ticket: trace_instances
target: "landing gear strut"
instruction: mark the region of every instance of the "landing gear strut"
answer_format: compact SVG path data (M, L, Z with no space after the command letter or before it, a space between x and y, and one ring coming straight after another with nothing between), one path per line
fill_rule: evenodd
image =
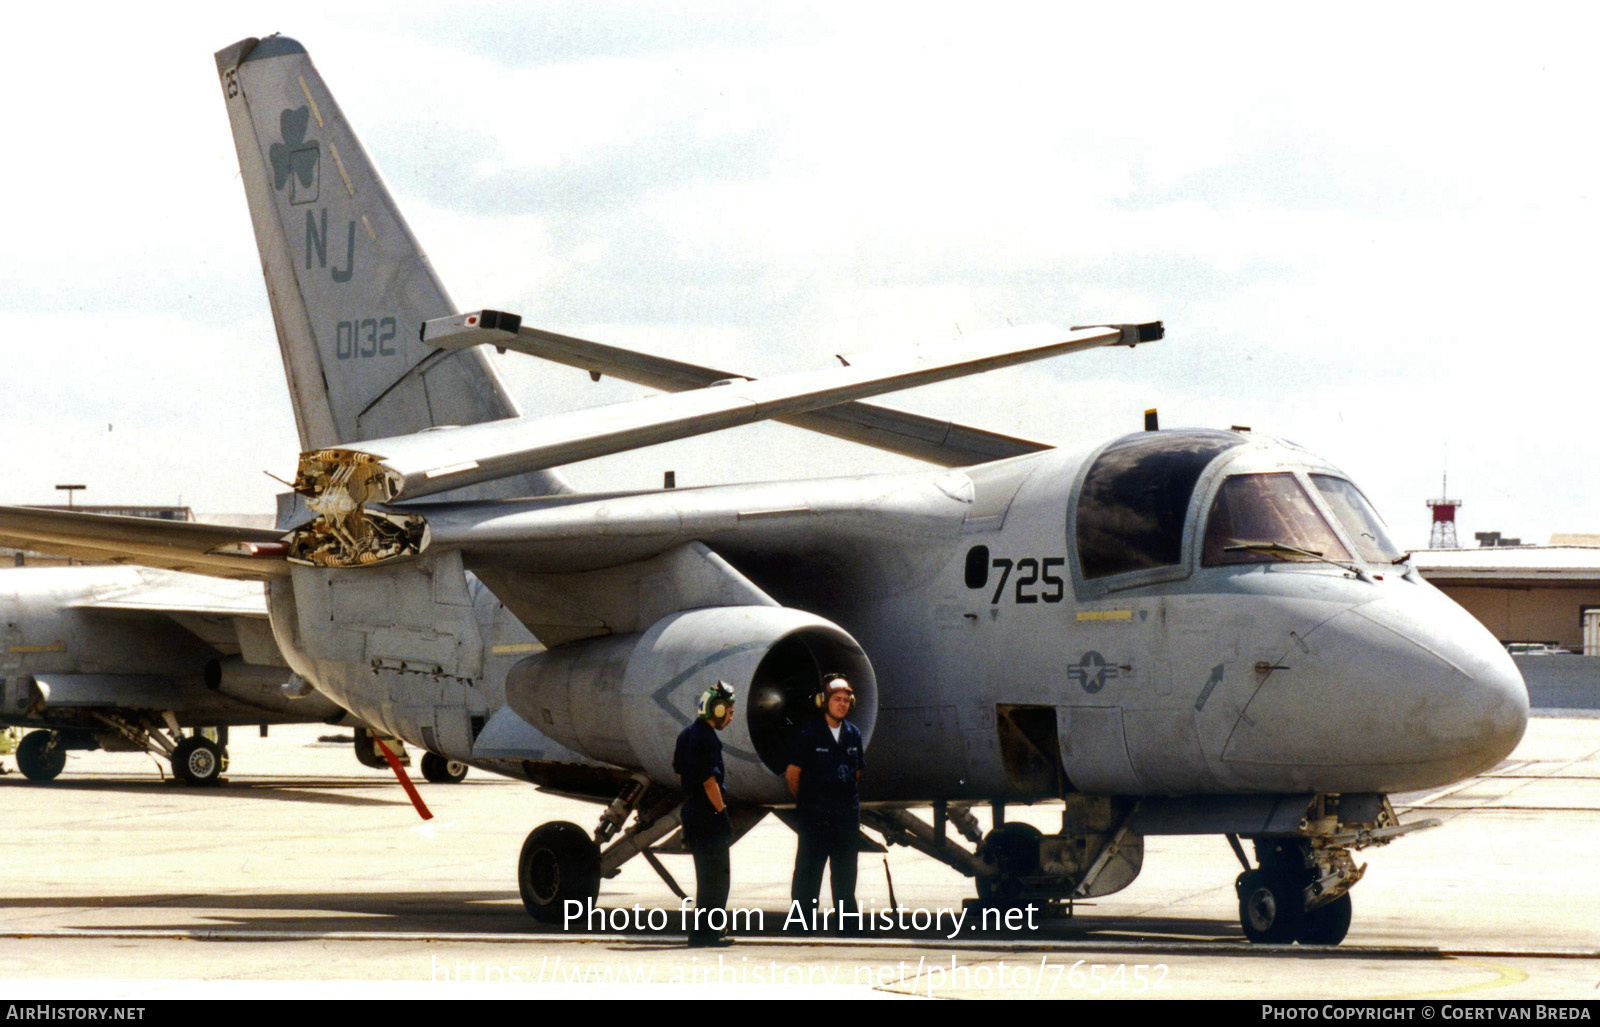
M569 822L549 822L537 828L526 838L518 863L519 888L526 909L533 918L550 924L564 916L567 901L578 901L585 909L598 898L601 878L616 876L622 863L642 851L659 873L665 873L647 848L679 826L677 793L652 787L644 775L635 775L624 782L618 795L602 815L592 838L576 825ZM640 813L633 827L611 841L633 813ZM667 876L666 881L678 892L676 884ZM603 854L600 845L610 841Z
M1316 796L1301 823L1299 836L1254 839L1258 867L1251 868L1235 835L1227 838L1245 868L1236 881L1241 925L1247 938L1254 943L1336 945L1343 941L1352 922L1351 888L1363 877L1366 867L1355 863L1353 852L1367 846L1384 844L1410 831L1438 825L1437 819L1400 826L1388 801L1380 796L1356 797Z
M615 877L628 860L641 854L674 893L684 899L685 893L656 857L655 852L684 852L674 832L681 826L679 791L656 786L642 773L620 781L618 794L601 816L591 839L575 823L553 822L538 826L527 838L518 861L519 886L528 913L542 922L556 922L566 914L566 901L578 901L586 908L597 899L601 880ZM765 808L738 806L730 808L735 842L767 814ZM625 823L637 814L633 823L624 830Z
M169 760L175 777L194 787L217 784L228 765L226 728L220 729L220 742L198 735L185 737L174 713L164 710L159 719L149 714L129 714L111 711L95 711L93 715L110 731L97 734L96 740L108 749L144 751Z

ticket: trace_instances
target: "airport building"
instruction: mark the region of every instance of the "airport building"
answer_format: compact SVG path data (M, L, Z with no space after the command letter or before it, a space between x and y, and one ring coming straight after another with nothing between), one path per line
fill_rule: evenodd
M1508 648L1528 684L1535 707L1600 709L1600 535L1555 535L1548 546L1501 545L1413 551L1412 563L1425 578L1470 612Z
M1423 550L1412 553L1412 562L1423 576L1474 615L1503 643L1520 647L1542 646L1600 657L1600 547L1561 545L1464 549Z

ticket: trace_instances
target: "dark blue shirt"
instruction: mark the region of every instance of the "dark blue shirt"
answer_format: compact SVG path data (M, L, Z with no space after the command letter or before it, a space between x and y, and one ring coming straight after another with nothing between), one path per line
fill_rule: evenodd
M855 815L859 808L857 775L864 767L863 743L859 729L848 720L841 722L839 738L835 740L824 716L819 715L800 726L792 739L789 764L800 768L797 808L803 813L818 815Z
M714 812L704 786L705 780L714 777L721 789L724 779L724 768L721 743L714 728L705 719L698 719L678 735L673 762L673 770L679 775L681 789L685 795L683 812L686 817L697 814L707 816Z

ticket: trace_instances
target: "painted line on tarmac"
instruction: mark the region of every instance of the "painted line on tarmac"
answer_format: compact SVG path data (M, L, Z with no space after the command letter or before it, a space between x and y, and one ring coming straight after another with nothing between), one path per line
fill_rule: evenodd
M1400 995L1380 997L1374 1001L1407 1001L1430 1000L1442 996L1457 995L1469 992L1511 986L1525 982L1529 975L1520 969L1462 959L1460 965L1490 972L1495 975L1489 979L1443 989Z

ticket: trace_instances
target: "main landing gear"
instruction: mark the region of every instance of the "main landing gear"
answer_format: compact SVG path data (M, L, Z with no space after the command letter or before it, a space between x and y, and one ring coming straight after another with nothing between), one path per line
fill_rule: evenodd
M598 897L601 875L600 848L580 826L568 822L549 822L530 832L521 850L518 863L519 890L526 909L537 920L552 923L558 921L567 902L575 901L586 907Z
M686 851L668 838L681 826L679 792L653 785L647 777L639 773L624 781L617 796L601 815L592 837L573 822L547 822L529 833L518 859L518 887L527 912L540 922L559 923L568 911L567 902L577 902L585 910L598 898L601 880L615 877L624 863L640 854L681 899L686 895L655 855L660 842L659 851ZM765 815L765 809L733 808L733 840L737 840ZM637 813L631 828L621 829Z
M460 783L467 775L469 768L467 764L448 759L431 752L425 752L421 759L421 771L425 779L431 783L446 784Z
M39 783L50 782L63 771L68 750L144 751L169 760L174 776L190 785L201 786L218 784L229 763L224 738L222 744L200 735L184 736L173 714L164 713L162 721L151 715L108 711L89 711L98 723L96 728L42 729L29 732L19 744L16 755L19 768L28 780Z
M15 755L19 769L29 781L41 783L51 781L61 773L64 768L66 759L66 747L60 733L48 730L36 730L26 734L18 744Z
M204 786L218 783L228 764L226 750L219 744L203 736L195 735L183 738L175 747L171 755L172 766L175 774L188 785L195 786Z
M582 828L569 822L548 822L532 831L524 843L518 861L519 888L527 913L543 923L559 922L569 901L579 902L585 909L598 898L601 878L614 876L623 861L677 827L676 794L652 786L645 775L634 775L623 784L621 791L602 815L592 838ZM600 846L611 838L648 797L654 805L603 856ZM617 850L624 845L631 846L624 856Z
M1064 803L1061 833L1049 835L1026 823L1004 821L1005 804L992 803L994 828L985 835L965 803L934 802L932 826L907 810L863 809L861 822L882 834L888 843L906 845L974 879L979 906L1003 911L1033 906L1052 915L1070 912L1073 901L1108 894L1126 887L1141 871L1143 855L1143 837L1130 829L1139 804L1073 794ZM947 835L946 824L953 826L975 847L971 851Z
M98 734L96 740L106 749L145 751L169 760L174 776L192 786L208 786L218 784L228 764L226 727L218 729L220 742L198 734L185 736L174 714L169 711L162 712L160 721L148 714L127 714L109 711L95 711L94 716L111 731Z

